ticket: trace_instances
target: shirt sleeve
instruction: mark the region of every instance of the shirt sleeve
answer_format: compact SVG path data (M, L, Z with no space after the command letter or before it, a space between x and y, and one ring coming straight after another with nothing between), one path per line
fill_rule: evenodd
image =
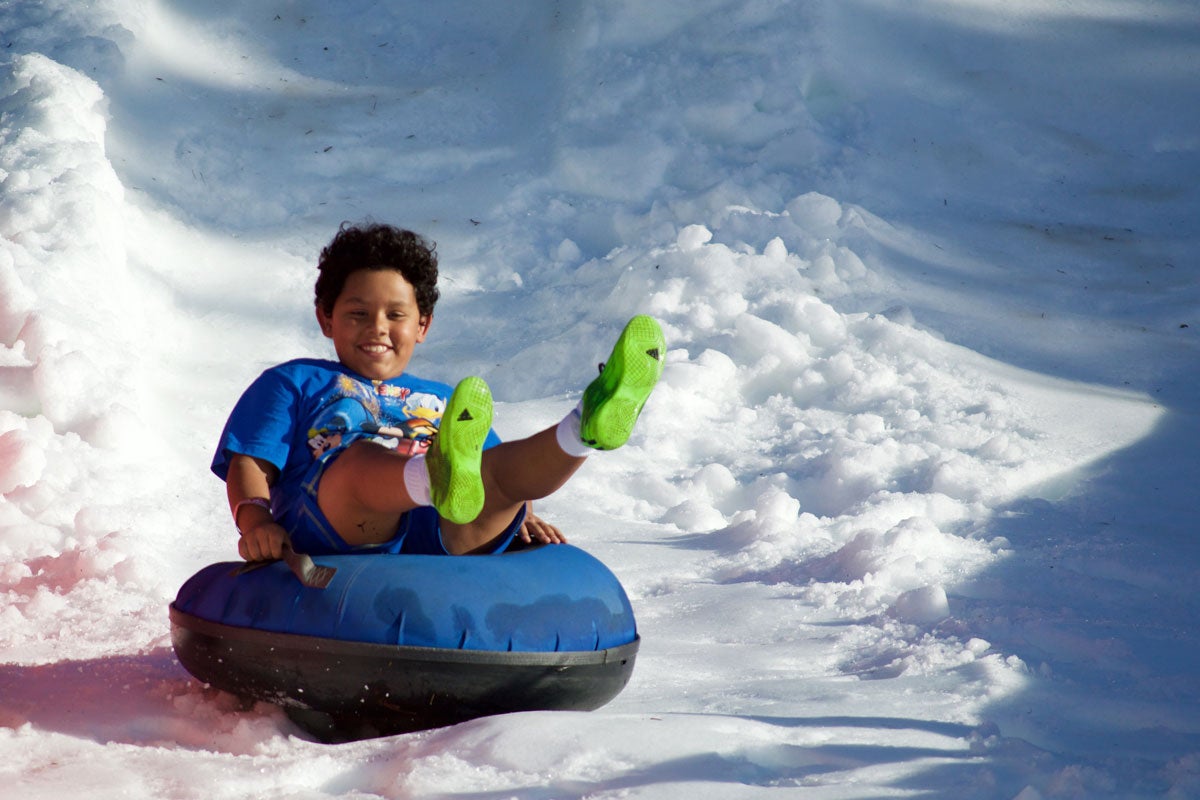
M292 444L301 393L295 385L277 370L267 370L247 388L235 406L224 428L211 465L212 471L224 481L227 477L230 460L236 453L266 460L283 472Z

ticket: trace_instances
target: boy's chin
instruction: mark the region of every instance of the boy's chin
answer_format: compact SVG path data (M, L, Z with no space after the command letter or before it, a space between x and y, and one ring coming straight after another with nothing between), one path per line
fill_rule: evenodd
M409 360L403 352L392 350L378 356L362 352L356 348L337 348L337 357L341 364L357 374L369 380L388 380L402 375L407 368Z
M382 372L378 371L370 372L359 372L363 377L373 381L387 381L398 377L403 374L403 370L392 372Z
M395 363L383 364L372 362L349 362L343 361L343 364L359 375L370 380L388 380L398 377L403 374L405 365Z

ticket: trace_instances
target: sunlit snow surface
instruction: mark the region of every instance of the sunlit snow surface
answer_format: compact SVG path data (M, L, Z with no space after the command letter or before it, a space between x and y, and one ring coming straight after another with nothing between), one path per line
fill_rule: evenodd
M1187 2L1031 2L844 0L838 2L438 3L51 0L0 5L0 738L0 797L197 797L982 797L1200 797L1200 545L1196 544L1198 247L1200 136L1200 13ZM245 706L190 679L171 654L165 608L183 579L208 562L237 557L222 485L206 468L226 413L259 370L292 357L332 355L311 317L315 254L343 221L370 217L414 228L439 242L444 297L413 372L442 381L481 373L495 388L499 433L518 437L555 422L571 407L628 316L648 312L662 320L670 348L665 374L628 448L599 456L539 510L622 577L644 640L630 687L597 713L530 713L336 747L309 742L277 709Z

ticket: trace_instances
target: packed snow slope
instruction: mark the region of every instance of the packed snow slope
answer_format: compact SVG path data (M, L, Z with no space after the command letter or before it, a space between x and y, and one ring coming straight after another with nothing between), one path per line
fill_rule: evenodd
M1200 10L1189 0L662 0L653 3L148 0L0 2L0 797L347 798L1200 797L1200 548L1196 535L1200 202ZM480 373L494 385L500 434L518 437L556 421L575 401L627 317L643 311L661 319L671 345L666 372L629 447L599 456L539 510L622 577L645 640L631 685L600 712L523 714L334 747L306 740L276 708L244 705L189 678L170 652L166 606L188 574L237 553L222 486L206 469L226 413L259 370L294 356L332 354L311 317L315 255L342 221L370 218L407 225L439 242L444 296L413 372L445 381Z

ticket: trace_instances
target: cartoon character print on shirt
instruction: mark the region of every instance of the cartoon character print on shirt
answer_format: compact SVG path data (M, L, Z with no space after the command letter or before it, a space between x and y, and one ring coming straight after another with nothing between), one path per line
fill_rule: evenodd
M408 388L377 382L365 382L341 375L331 396L322 406L308 432L308 446L315 460L338 448L360 439L373 441L407 455L425 453L436 434L446 402L438 395L415 392Z

